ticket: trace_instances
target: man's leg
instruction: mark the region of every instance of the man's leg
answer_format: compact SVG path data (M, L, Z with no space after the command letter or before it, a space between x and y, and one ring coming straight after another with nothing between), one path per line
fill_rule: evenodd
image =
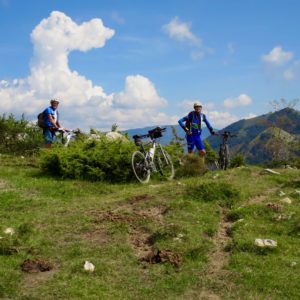
M43 130L44 139L45 143L45 147L47 148L51 148L52 147L53 137L53 132L49 129L47 128Z
M194 149L195 144L194 141L193 136L191 135L187 135L186 137L188 150L188 154L192 154Z
M200 135L195 138L195 143L196 147L199 152L200 159L204 166L205 164L205 158L206 152L205 147Z

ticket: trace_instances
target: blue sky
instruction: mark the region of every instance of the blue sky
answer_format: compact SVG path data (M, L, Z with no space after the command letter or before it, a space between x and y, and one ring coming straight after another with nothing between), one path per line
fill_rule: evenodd
M192 102L199 101L203 103L205 113L214 127L221 128L237 120L269 112L271 108L269 101L282 98L292 100L299 97L300 56L299 21L300 2L295 0L247 0L243 1L233 0L187 0L141 1L104 0L96 1L60 0L27 1L17 0L0 0L0 112L20 115L24 112L27 118L32 119L48 105L50 98L60 98L61 123L70 128L79 127L83 129L93 128L106 129L116 122L123 129L153 125L173 124L192 109Z

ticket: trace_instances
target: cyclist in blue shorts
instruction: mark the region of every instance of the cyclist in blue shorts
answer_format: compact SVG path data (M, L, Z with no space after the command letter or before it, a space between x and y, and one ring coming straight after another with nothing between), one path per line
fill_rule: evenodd
M204 122L212 135L216 134L215 133L212 127L208 121L205 114L202 113L202 104L197 101L194 105L194 111L192 111L186 116L182 118L178 121L179 124L183 129L186 133L186 137L188 148L188 153L192 153L195 146L199 152L200 157L204 157L206 153L204 144L201 138L202 126L200 125Z

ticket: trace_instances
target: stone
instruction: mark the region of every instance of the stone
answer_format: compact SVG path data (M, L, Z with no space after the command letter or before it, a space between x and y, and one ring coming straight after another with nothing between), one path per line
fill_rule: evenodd
M280 175L280 173L271 169L267 169L269 168L265 169L264 168L263 173L267 173L272 174Z
M286 197L280 200L282 203L291 204L292 202L292 200L290 198Z
M269 239L255 239L255 240L254 244L259 247L264 248L273 248L277 247L277 242L273 240Z
M84 270L90 272L94 272L95 268L95 267L91 262L87 261L85 261L84 268Z
M278 195L281 197L285 195L286 195L283 191L279 191Z

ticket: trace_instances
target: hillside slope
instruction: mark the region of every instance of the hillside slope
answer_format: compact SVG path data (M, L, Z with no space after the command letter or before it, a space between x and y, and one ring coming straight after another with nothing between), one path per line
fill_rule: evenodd
M257 167L247 167L220 172L210 172L201 177L179 179L171 181L152 181L148 186L134 183L113 184L75 180L64 180L46 177L25 158L11 158L1 155L0 160L0 275L0 299L47 299L244 299L299 299L300 263L299 253L300 215L300 184L298 170L277 170L280 174L267 173ZM278 245L274 249L257 247L254 240L258 239L273 239ZM91 262L95 267L94 272L84 271L85 260Z
M270 160L271 156L270 152L266 150L266 146L272 137L271 132L266 130L275 127L281 129L290 134L296 137L300 136L300 112L290 108L286 108L273 113L269 113L264 115L249 119L244 119L234 123L222 129L222 132L229 131L237 135L237 137L230 140L230 145L232 153L240 153L244 154L248 162L253 163L258 163ZM208 141L216 151L218 149L220 142L220 138L212 137L208 137Z

